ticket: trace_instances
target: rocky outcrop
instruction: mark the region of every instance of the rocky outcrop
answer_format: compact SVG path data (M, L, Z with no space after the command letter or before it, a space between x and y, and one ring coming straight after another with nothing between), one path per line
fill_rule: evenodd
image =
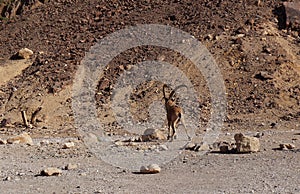
M245 136L244 134L240 133L236 134L235 134L234 138L236 142L236 148L238 153L242 153L257 152L260 150L260 143L258 138L254 137Z

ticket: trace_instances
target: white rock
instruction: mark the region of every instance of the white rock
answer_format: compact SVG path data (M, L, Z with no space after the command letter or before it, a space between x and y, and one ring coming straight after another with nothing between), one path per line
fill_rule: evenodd
M234 138L236 142L237 150L238 153L242 153L257 152L260 150L260 143L258 138L254 137L245 136L244 134L240 133L239 134L235 134Z
M209 151L210 149L209 145L206 143L202 143L199 148L198 147L196 151Z
M0 145L4 145L8 142L5 140L0 139Z
M32 54L33 56L33 51L27 48L23 48L19 50L17 54L18 57L22 59L29 59Z
M77 164L73 164L69 163L65 168L67 170L72 170L77 168L79 166Z
M123 146L125 143L122 141L119 140L113 143L118 146Z
M65 144L64 142L63 149L67 149L71 148L75 146L75 143L73 142L66 142Z
M25 132L17 136L13 137L7 139L7 143L12 144L25 143L23 144L33 145L33 141L29 134Z
M151 165L146 166L148 167L143 166L140 168L140 172L146 174L152 174L159 173L161 171L161 167L160 169L159 165L155 164L151 164Z
M44 176L60 176L62 174L62 170L57 168L51 167L49 167L41 171L41 175Z

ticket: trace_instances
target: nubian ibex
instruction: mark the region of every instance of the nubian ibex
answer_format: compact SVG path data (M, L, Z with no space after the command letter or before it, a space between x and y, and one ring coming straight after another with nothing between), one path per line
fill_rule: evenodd
M188 134L183 117L183 109L177 105L176 106L175 100L172 99L177 89L184 87L187 88L187 86L185 85L180 85L175 88L170 94L169 97L166 97L165 89L167 86L168 85L164 84L163 89L163 93L165 102L165 106L167 114L168 128L168 140L172 140L171 141L175 138L176 138L176 128L179 122L181 121L185 129L188 139L191 140L190 136Z

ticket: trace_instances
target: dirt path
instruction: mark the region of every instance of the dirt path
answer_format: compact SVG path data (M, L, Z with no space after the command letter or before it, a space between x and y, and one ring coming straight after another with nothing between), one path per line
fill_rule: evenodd
M278 147L279 143L289 141L294 142L298 149L300 145L299 138L300 131L280 132L265 131L264 135L261 139L262 151L254 154L230 154L208 153L203 155L199 152L194 152L186 151L170 162L162 166L162 173L150 175L135 174L130 170L114 167L98 159L86 150L81 143L77 144L75 148L68 150L61 149L61 143L67 141L66 139L50 139L50 142L60 142L60 144L52 144L41 146L4 145L0 146L1 154L1 167L0 176L3 181L0 182L2 192L7 193L120 193L299 193L300 189L299 185L300 165L299 161L300 157L300 150L288 151L271 150ZM61 176L47 177L39 176L41 170L47 167L57 167L63 169L69 163L79 165L75 170L64 170ZM231 135L225 134L221 134L220 139L230 139ZM41 141L41 139L35 141Z

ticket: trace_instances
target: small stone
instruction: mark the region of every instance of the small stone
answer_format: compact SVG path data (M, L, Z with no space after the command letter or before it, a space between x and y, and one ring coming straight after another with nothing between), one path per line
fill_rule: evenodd
M265 71L262 71L258 73L253 77L255 78L263 81L273 79L273 75L272 75Z
M41 146L46 145L48 145L50 143L49 140L42 140L40 143Z
M134 67L131 65L127 65L126 67L125 65L125 70L129 71L130 70Z
M240 133L236 134L235 134L234 138L236 142L236 148L238 153L242 153L257 152L260 150L260 143L258 138L254 137L245 136L244 134Z
M155 164L152 164L148 166L147 167L143 166L140 168L140 172L144 174L155 174L160 172L161 171L161 167L160 169L159 165Z
M168 149L167 145L160 145L159 147L159 151L167 151Z
M75 146L75 143L73 142L66 142L65 144L64 142L63 149L67 149L71 148Z
M0 124L0 127L5 127L10 124L11 124L11 120L9 119L3 119Z
M245 34L237 34L236 36L237 38L241 38L245 37Z
M62 174L62 170L57 168L52 167L48 167L50 168L47 168L41 171L41 175L44 176L60 176Z
M211 40L209 41L213 40L214 36L213 38L213 35L209 34L205 37L205 40Z
M122 141L119 140L113 143L118 146L123 146L125 143Z
M120 65L119 68L120 70L124 71L125 68L124 65Z
M282 143L284 144L280 144L279 146L281 150L291 150L295 148L296 146L294 144L286 143Z
M9 177L6 177L2 180L7 181L13 180L12 179L12 178L8 176Z
M33 56L33 51L27 48L24 48L20 49L16 55L18 58L23 59L29 59L32 54Z
M263 53L264 52L268 54L271 54L272 51L271 48L267 47L264 47L263 49Z
M194 150L196 146L196 144L192 142L190 142L186 144L185 147L186 150Z
M262 138L260 137L264 136L264 133L262 132L257 132L254 136L254 137L258 138Z
M8 142L5 140L0 139L0 145L4 145Z
M76 164L72 164L70 163L64 167L66 168L64 169L69 170L73 170L78 168L78 165Z
M33 145L33 141L29 134L25 132L17 136L13 137L7 139L7 143L12 144L25 143L23 144Z
M195 150L196 151L209 151L210 149L209 145L206 143L202 143L198 146L197 147Z
M219 150L220 148L220 153L228 153L229 151L229 145L220 145Z

